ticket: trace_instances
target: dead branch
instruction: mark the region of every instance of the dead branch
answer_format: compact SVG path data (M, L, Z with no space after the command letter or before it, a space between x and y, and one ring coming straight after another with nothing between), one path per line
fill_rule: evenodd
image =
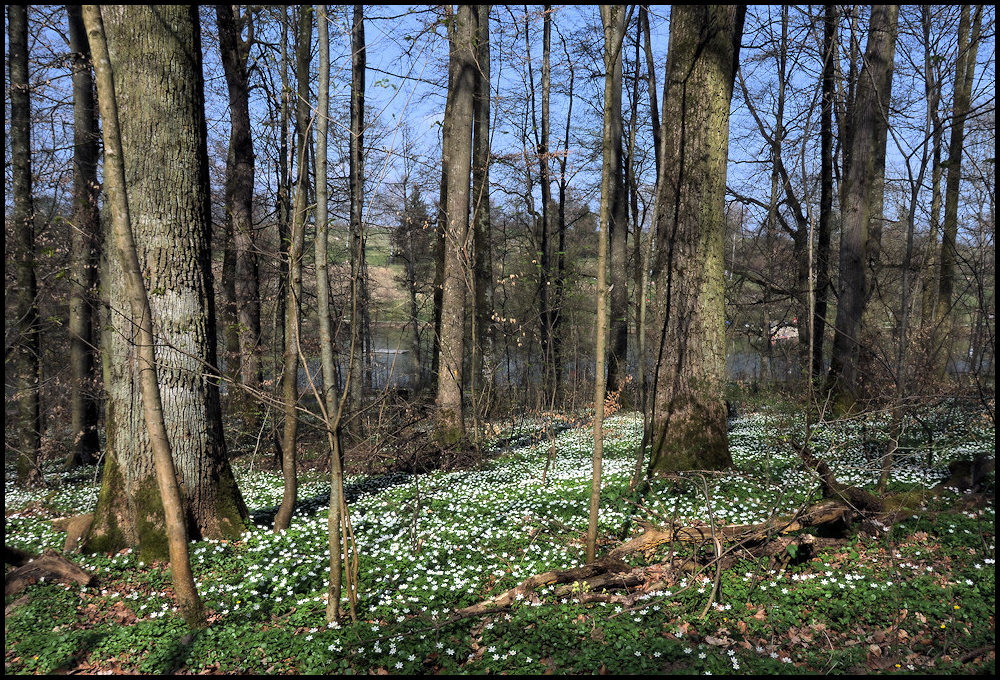
M838 500L844 503L849 507L860 512L879 513L885 510L882 501L871 493L858 487L843 484L836 479L826 462L818 458L809 450L807 445L795 445L797 452L807 466L815 471L820 478L823 498Z
M563 584L554 591L557 598L576 594L581 601L600 601L630 604L642 594L668 587L668 580L653 580L665 571L680 572L695 572L714 565L721 571L731 568L742 559L769 557L774 567L782 568L791 562L811 559L819 549L837 543L841 539L822 539L810 534L786 535L808 527L818 528L833 527L839 535L850 523L852 515L850 509L834 501L824 501L791 518L779 518L766 523L751 525L733 525L718 527L714 535L710 526L661 528L646 524L644 532L616 548L603 558L591 564L570 569L549 571L529 577L517 586L495 596L454 612L453 619L482 615L505 609L544 586ZM672 541L716 541L716 556L705 563L689 558L673 563L632 568L623 561L624 556L640 552L647 552ZM609 595L607 591L626 591L627 595ZM734 543L724 551L720 549L723 541Z

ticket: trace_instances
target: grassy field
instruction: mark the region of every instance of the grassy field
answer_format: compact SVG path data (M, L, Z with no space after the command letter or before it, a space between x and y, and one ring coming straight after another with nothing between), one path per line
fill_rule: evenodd
M583 563L593 439L588 428L570 428L556 437L556 455L545 475L548 442L520 445L544 424L539 419L498 435L501 450L479 470L351 478L347 489L360 557L358 622L327 625L324 619L328 561L326 515L329 487L320 476L306 476L299 490L300 506L290 530L278 535L256 525L237 542L198 542L191 547L195 574L211 619L208 628L191 633L175 613L166 565L139 563L132 554L78 556L78 562L100 579L92 588L43 583L30 587L16 603L6 598L5 647L6 673L538 673L706 674L993 673L995 665L995 476L990 476L985 494L919 493L947 477L947 462L996 450L992 423L972 412L944 409L934 414L936 448L930 461L916 433L895 466L890 492L908 492L913 505L892 517L874 517L856 526L848 539L808 560L745 559L730 569L683 572L666 568L668 553L704 555L712 545L663 547L629 558L633 566L646 566L659 585L627 599L596 601L585 582L561 591L547 586L485 615L454 620L453 612L515 586L533 574ZM645 524L752 524L797 511L819 498L817 479L800 464L788 441L805 434L800 417L765 409L739 417L730 434L735 468L717 476L690 475L655 484L640 497L627 488L642 422L634 413L608 419L600 531L602 552L619 544ZM46 490L28 493L6 483L5 544L33 551L61 547L62 537L50 527L50 519L91 510L97 490L92 478L52 473ZM879 473L869 451L888 423L876 420L860 425L822 425L812 433L815 450L845 482L872 489ZM253 515L262 517L281 500L279 473L249 470L236 461L241 488Z

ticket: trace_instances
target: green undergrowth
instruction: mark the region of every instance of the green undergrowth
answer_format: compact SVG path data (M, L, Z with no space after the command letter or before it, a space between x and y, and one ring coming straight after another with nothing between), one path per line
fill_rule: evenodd
M549 439L533 436L545 422L525 420L496 434L499 451L479 470L348 479L349 508L359 554L358 622L325 623L328 555L325 478L306 475L300 486L300 505L290 529L276 536L262 521L236 540L192 543L192 565L211 625L190 632L176 613L166 564L144 564L133 552L76 557L99 580L90 589L40 582L6 605L5 652L7 673L367 673L642 674L951 673L992 672L995 662L995 515L991 474L985 507L956 492L921 493L947 477L947 463L995 450L993 426L969 411L948 413L946 408L903 431L909 439L896 460L890 490L912 494L906 513L889 524L869 520L847 541L779 569L764 559L748 559L718 574L712 566L696 573L655 572L668 556L713 555L713 546L673 545L628 558L635 565L648 565L658 584L631 603L594 601L586 582L559 594L550 586L488 615L452 620L454 611L511 588L535 573L578 566L583 562L591 468L592 431L578 426L555 435L556 456L548 462ZM792 445L807 440L843 482L874 489L888 421L880 418L807 427L801 417L775 408L742 415L733 423L730 438L734 467L725 473L690 473L655 482L641 495L628 489L642 426L636 414L618 414L606 421L600 532L601 551L606 551L648 524L752 524L795 512L820 498L816 476L801 465ZM6 483L6 544L33 551L61 547L62 535L51 530L50 519L91 510L98 488L92 476L50 473L48 490L27 492ZM262 518L281 500L280 474L240 469L235 472L253 517Z

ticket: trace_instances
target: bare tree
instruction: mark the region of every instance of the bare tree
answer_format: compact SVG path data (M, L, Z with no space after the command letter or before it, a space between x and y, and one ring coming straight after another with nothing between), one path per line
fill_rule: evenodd
M476 36L476 51L478 70L474 103L474 127L472 171L472 187L473 205L472 210L473 248L474 318L475 326L472 368L473 372L472 387L473 393L477 398L485 389L484 364L491 341L493 271L490 214L490 100L491 96L489 18L491 5L478 5L478 24Z
M237 5L216 5L216 12L221 58L229 95L230 135L225 194L226 210L232 233L233 259L233 298L238 350L238 356L229 358L238 364L234 369L243 390L234 389L235 412L245 419L245 430L252 433L259 432L262 415L259 403L254 397L262 385L260 300L257 242L253 221L253 205L255 164L249 104L249 78L248 67L249 51L254 39L253 9L248 6L241 15ZM242 26L247 26L248 34L246 41L241 38Z
M977 53L981 30L983 6L977 5L970 22L970 5L962 5L958 36L958 57L956 63L953 114L947 171L938 287L934 319L938 329L936 345L940 346L936 368L938 375L943 377L950 355L949 331L955 284L956 252L959 194L962 172L962 160L966 120L969 116Z
M616 185L615 174L620 168L621 129L620 124L621 60L626 23L625 7L620 5L601 5L600 10L604 36L604 65L605 75L600 234L598 250L596 292L597 312L595 353L596 359L594 404L595 414L593 429L594 445L591 490L589 504L589 519L586 543L586 559L589 564L595 561L602 472L604 403L606 390L605 355L608 328L607 309L607 269L610 225Z

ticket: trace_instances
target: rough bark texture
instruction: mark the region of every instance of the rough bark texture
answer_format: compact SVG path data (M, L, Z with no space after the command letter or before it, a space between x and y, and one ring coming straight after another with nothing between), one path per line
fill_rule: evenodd
M445 207L444 262L441 314L440 347L437 400L438 412L438 439L443 444L452 444L465 437L462 398L465 310L469 273L468 243L474 94L478 68L474 45L474 37L478 21L477 14L472 6L460 6L455 15L451 76L449 84L451 101L450 124L446 123L446 136L443 142L443 165L447 174L447 195Z
M703 468L718 469L730 465L723 393L725 365L723 254L725 186L728 150L729 110L745 11L745 6L673 7L664 98L664 147L664 174L657 206L656 303L658 308L660 343L654 390L653 436L649 474L654 475L679 470Z
M828 382L840 408L849 408L859 395L859 357L861 349L860 337L863 313L867 298L866 277L869 255L869 237L874 221L882 221L881 212L888 110L895 46L898 5L873 6L865 60L852 109L852 146L845 181L839 267L838 299L834 341Z
M190 627L200 627L204 622L204 612L193 577L188 548L189 533L186 524L188 509L182 494L166 422L163 395L159 383L152 312L142 264L136 244L128 199L125 157L113 68L100 8L94 5L84 7L84 17L95 58L95 73L100 95L100 107L104 125L105 164L104 168L105 190L114 236L114 241L124 281L124 291L133 320L135 367L137 373L143 418L154 464L156 489L163 513L163 524L173 584L180 611ZM168 13L161 25L169 39L193 48L199 48L197 15L190 9L186 15ZM164 68L170 55L155 49L148 52L147 64ZM204 143L196 144L203 167L208 167ZM147 539L145 543L147 553L155 542ZM151 512L140 520L152 523ZM130 17L120 15L114 19L127 21ZM140 555L145 551L140 544Z
M207 367L215 364L215 323L210 268L207 157L197 13L185 8L135 6L103 9L118 102L129 210L139 261L148 291L156 342L155 354L165 425L191 537L234 538L244 530L246 509L227 460L220 413L218 386ZM109 261L111 320L106 462L94 521L87 540L88 550L109 552L135 546L144 560L167 557L166 527L141 397L137 331L139 320L127 302L126 277L117 248Z
M29 99L27 6L9 5L8 10L10 89L11 104L10 139L12 174L14 236L13 255L17 287L15 307L16 318L13 342L13 372L16 377L17 399L17 434L13 445L17 451L17 479L19 484L29 485L42 481L37 459L40 443L39 368L39 335L34 262L34 213L30 151L30 103Z
M99 405L96 395L96 365L93 315L96 292L100 242L100 225L97 194L100 189L97 180L98 132L89 46L79 6L67 6L73 65L74 129L74 159L71 280L68 327L70 340L71 398L71 426L73 442L66 466L96 464L100 447L98 432Z

